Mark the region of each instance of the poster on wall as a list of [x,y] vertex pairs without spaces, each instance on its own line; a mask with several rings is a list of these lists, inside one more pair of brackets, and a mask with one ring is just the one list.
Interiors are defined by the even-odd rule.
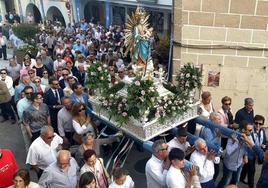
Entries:
[[217,87],[219,86],[220,78],[220,72],[218,71],[209,71],[208,74],[208,86],[211,87]]

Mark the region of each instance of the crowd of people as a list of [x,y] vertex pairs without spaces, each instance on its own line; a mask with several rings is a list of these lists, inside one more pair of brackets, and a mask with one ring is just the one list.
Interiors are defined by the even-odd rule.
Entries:
[[[147,188],[165,188],[193,187],[212,188],[237,187],[240,181],[247,185],[250,188],[256,187],[263,188],[268,186],[267,181],[267,161],[268,152],[266,152],[267,141],[265,131],[263,127],[266,119],[261,115],[254,115],[253,107],[254,103],[253,98],[246,98],[244,101],[245,106],[239,110],[233,115],[231,109],[232,98],[226,96],[221,99],[222,107],[217,111],[213,108],[211,93],[206,91],[201,94],[201,102],[199,106],[200,117],[212,122],[212,126],[204,126],[188,122],[188,125],[179,126],[174,138],[167,142],[160,140],[155,141],[152,146],[153,154],[146,166]],[[261,173],[258,182],[254,181],[256,166],[263,164]],[[231,129],[235,131],[230,135],[226,134],[226,129]],[[222,159],[222,177],[218,177],[221,169],[220,164]],[[239,137],[234,133],[239,133]],[[191,162],[185,161],[186,158]]]
[[[52,23],[41,25],[41,30],[35,39],[40,45],[37,55],[30,51],[26,53],[22,62],[18,62],[15,57],[9,59],[9,64],[4,68],[0,70],[0,106],[3,119],[2,123],[11,120],[12,124],[19,123],[23,134],[27,153],[26,165],[36,172],[38,179],[37,183],[32,182],[27,168],[18,170],[15,158],[9,149],[0,149],[0,187],[33,188],[37,187],[92,188],[133,188],[135,183],[124,168],[114,168],[112,173],[108,173],[104,166],[102,145],[120,141],[120,137],[117,133],[106,137],[100,137],[102,123],[92,116],[92,106],[89,101],[90,94],[95,92],[86,87],[87,74],[86,70],[89,65],[98,61],[108,65],[111,84],[122,81],[129,80],[135,76],[133,70],[130,56],[125,54],[124,37],[124,28],[120,26],[113,26],[106,28],[98,23],[87,23],[83,18],[80,23],[73,25],[69,24],[64,28],[58,23]],[[265,120],[263,116],[254,114],[252,98],[245,98],[245,106],[236,113],[234,117],[231,111],[231,98],[227,96],[222,98],[222,108],[217,111],[213,108],[210,92],[203,92],[199,112],[202,117],[227,129],[237,130],[241,137],[234,135],[224,135],[221,129],[197,125],[179,126],[175,137],[167,141],[156,139],[152,146],[152,157],[147,161],[145,169],[148,188],[165,188],[200,187],[204,188],[223,187],[234,187],[248,176],[248,187],[255,187],[254,176],[256,163],[264,162],[263,169],[267,161],[263,154],[266,148],[266,136],[263,127]],[[266,187],[262,184],[267,183],[263,171],[256,187]],[[221,170],[220,162],[223,158],[223,176],[216,187],[216,181]],[[155,70],[159,68],[159,58],[152,52]],[[159,43],[153,36],[151,42],[152,51]],[[190,134],[199,137],[193,142],[187,141]],[[74,145],[78,146],[74,152],[68,149]],[[191,165],[186,168],[185,158],[189,160]]]

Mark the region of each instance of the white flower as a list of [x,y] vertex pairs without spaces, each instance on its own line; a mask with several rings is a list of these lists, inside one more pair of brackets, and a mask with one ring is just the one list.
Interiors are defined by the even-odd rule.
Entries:
[[102,71],[102,68],[100,67],[97,68],[98,71]]
[[168,103],[169,105],[172,104],[171,100],[169,100]]
[[110,94],[111,99],[113,97],[115,96],[112,94]]
[[123,112],[122,115],[124,117],[126,117],[128,115],[127,112]]
[[179,104],[182,104],[184,102],[181,100],[180,99]]
[[186,78],[189,78],[190,76],[190,74],[188,72],[186,75]]
[[145,95],[145,91],[143,90],[141,91],[141,95],[145,96],[143,95]]
[[177,109],[175,108],[177,107],[173,106],[170,108],[174,111]]
[[140,86],[140,82],[137,80],[136,82],[135,80],[135,85],[138,86]]
[[96,72],[91,72],[91,76],[96,76]]
[[103,103],[104,106],[107,106],[108,105],[108,101],[106,99]]
[[127,99],[123,98],[122,101],[124,103],[128,102],[127,101]]
[[100,80],[104,80],[104,78],[102,77],[100,77]]
[[103,67],[105,68],[109,67],[105,64],[103,64]]
[[164,110],[162,106],[161,106],[157,108],[157,112],[158,111],[160,112]]
[[119,103],[118,107],[122,107],[122,105],[123,104]]

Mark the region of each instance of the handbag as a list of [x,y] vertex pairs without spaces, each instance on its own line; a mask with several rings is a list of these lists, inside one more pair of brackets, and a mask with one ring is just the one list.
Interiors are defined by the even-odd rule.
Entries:
[[106,185],[107,187],[112,183],[110,178],[109,174],[105,168],[103,163],[103,159],[102,158],[98,158],[99,161],[101,165],[103,172],[105,180]]

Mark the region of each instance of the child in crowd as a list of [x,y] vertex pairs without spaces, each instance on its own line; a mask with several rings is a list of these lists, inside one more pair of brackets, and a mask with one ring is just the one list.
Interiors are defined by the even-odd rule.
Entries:
[[113,181],[110,185],[109,188],[134,188],[134,183],[132,179],[128,174],[128,171],[122,168],[117,168],[114,170],[113,177]]

